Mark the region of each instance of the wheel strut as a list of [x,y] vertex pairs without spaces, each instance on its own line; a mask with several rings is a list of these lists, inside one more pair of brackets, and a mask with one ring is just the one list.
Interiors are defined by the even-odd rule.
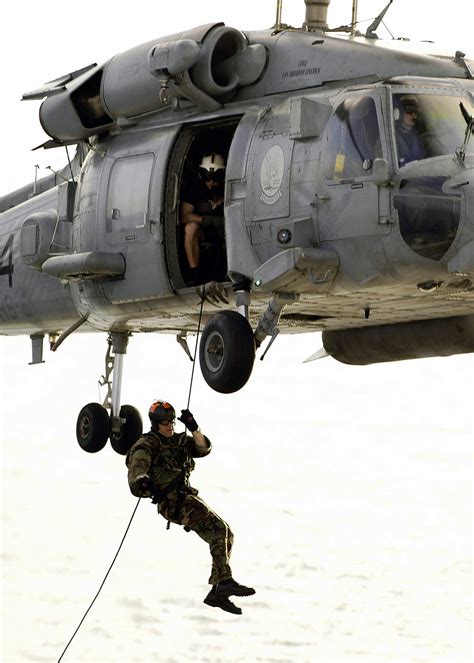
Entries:
[[85,451],[94,452],[101,450],[109,437],[112,447],[117,453],[125,455],[142,433],[143,425],[139,411],[131,405],[121,405],[121,392],[123,373],[123,364],[130,334],[126,333],[113,332],[108,335],[108,346],[105,361],[105,373],[99,381],[99,386],[107,386],[107,392],[102,405],[95,403],[90,403],[82,409],[79,415],[76,427],[76,434],[78,442]]
[[108,346],[105,359],[105,375],[101,377],[99,384],[103,386],[107,385],[107,393],[103,402],[103,406],[110,411],[111,435],[115,435],[120,434],[125,420],[120,418],[121,398],[121,390],[122,386],[124,357],[126,353],[130,333],[125,333],[111,332],[108,338]]
[[271,335],[271,340],[264,354],[261,359],[263,359],[266,353],[278,334],[279,330],[277,325],[281,314],[285,306],[297,300],[299,296],[293,293],[276,293],[269,302],[267,309],[263,312],[254,334],[256,346],[258,349],[266,337]]

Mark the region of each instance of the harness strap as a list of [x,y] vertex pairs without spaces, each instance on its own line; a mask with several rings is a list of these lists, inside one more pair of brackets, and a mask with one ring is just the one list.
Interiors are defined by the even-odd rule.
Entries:
[[181,483],[183,487],[185,486],[184,479],[186,475],[186,471],[184,468],[170,483],[161,490],[155,489],[152,496],[152,503],[155,504],[162,502],[165,497]]
[[181,510],[186,497],[186,492],[183,490],[178,492],[178,496],[176,501],[175,508],[173,514],[175,520],[179,520]]

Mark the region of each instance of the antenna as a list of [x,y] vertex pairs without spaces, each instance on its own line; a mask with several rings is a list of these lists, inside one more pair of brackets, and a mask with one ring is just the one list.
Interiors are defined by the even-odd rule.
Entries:
[[358,0],[353,0],[352,7],[351,31],[351,36],[355,36],[357,31],[356,25],[357,25],[358,2]]
[[375,31],[383,20],[386,13],[394,0],[389,0],[387,5],[374,20],[368,28],[365,35],[366,38],[371,38],[376,39],[378,38]]
[[282,26],[281,20],[282,16],[282,8],[283,0],[277,0],[276,19],[275,29],[280,30]]
[[63,176],[59,171],[55,171],[51,166],[46,166],[46,169],[49,170],[58,178],[58,177],[67,182],[69,180]]
[[33,190],[33,196],[36,195],[37,191],[37,183],[38,171],[40,167],[38,164],[36,164],[34,165],[35,171],[34,183]]

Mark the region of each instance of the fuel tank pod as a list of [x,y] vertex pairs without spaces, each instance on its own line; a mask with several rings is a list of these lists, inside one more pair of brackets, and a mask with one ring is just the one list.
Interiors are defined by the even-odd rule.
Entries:
[[322,340],[325,351],[336,360],[349,365],[366,365],[377,363],[461,354],[474,352],[474,315],[467,315],[448,318],[421,320],[410,322],[341,330],[327,330],[322,333]]

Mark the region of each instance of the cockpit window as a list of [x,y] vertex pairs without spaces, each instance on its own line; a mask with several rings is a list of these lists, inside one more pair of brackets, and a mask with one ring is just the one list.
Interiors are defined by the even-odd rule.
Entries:
[[373,162],[376,157],[382,157],[382,150],[376,108],[374,99],[370,97],[355,97],[347,99],[337,108],[326,129],[326,138],[327,144],[324,149],[325,159],[325,175],[327,179],[337,181],[370,176]]
[[398,93],[393,95],[393,103],[398,164],[400,168],[410,162],[448,154],[454,154],[457,147],[462,146],[466,129],[466,124],[460,108],[461,101],[471,115],[474,111],[471,102],[466,98],[448,95]]

